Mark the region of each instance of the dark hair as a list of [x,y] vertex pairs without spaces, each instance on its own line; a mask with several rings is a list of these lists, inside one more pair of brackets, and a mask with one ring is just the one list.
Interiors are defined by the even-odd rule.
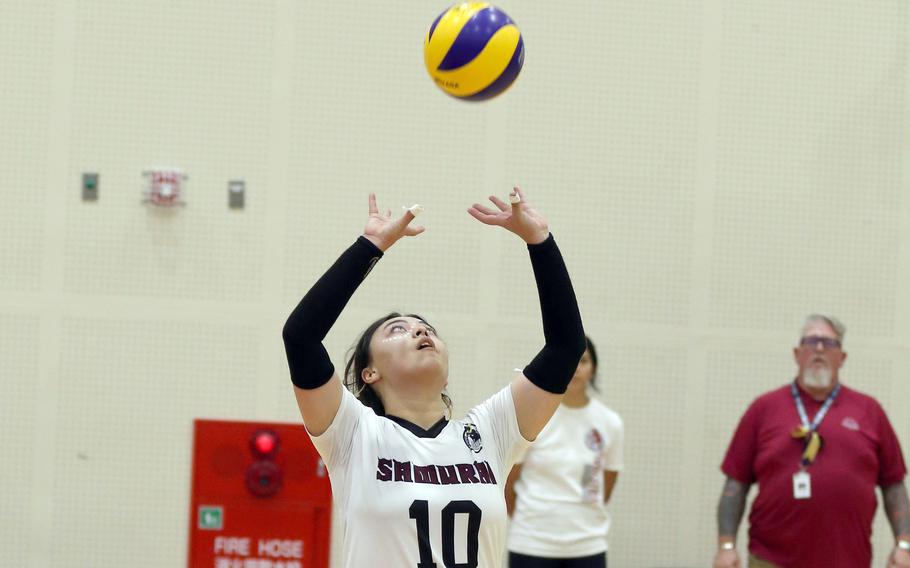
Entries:
[[[385,416],[384,404],[376,391],[370,385],[363,381],[362,374],[364,369],[368,367],[371,361],[370,342],[375,331],[385,322],[397,317],[411,317],[426,321],[422,316],[414,314],[403,314],[396,312],[392,312],[375,321],[363,331],[357,341],[351,348],[346,362],[344,376],[344,384],[355,396],[361,403],[370,408],[379,416]],[[450,397],[443,392],[441,396],[449,414],[451,417],[452,403]]]
[[593,369],[592,373],[592,377],[589,383],[595,390],[599,390],[595,383],[598,364],[598,358],[596,349],[591,339],[586,334],[585,338],[586,348],[590,355],[592,362]]

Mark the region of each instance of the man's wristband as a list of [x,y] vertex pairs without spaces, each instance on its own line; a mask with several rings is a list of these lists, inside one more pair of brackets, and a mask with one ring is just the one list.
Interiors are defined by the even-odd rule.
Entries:
[[910,541],[901,539],[902,540],[897,540],[896,546],[900,549],[905,551],[910,552]]
[[735,543],[733,542],[725,542],[720,545],[720,550],[728,551],[729,550],[735,550]]

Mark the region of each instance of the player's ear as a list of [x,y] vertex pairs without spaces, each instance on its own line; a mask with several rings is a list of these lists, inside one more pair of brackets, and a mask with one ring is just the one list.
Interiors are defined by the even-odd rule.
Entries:
[[367,384],[372,384],[378,381],[382,377],[376,369],[371,367],[366,367],[368,368],[364,368],[361,374],[362,380]]

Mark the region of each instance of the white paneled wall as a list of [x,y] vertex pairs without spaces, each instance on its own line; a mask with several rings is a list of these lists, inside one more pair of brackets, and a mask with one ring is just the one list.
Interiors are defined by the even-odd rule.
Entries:
[[[423,203],[427,232],[390,250],[352,301],[325,343],[338,366],[361,328],[390,309],[421,313],[436,325],[452,350],[450,392],[461,413],[507,382],[542,344],[536,293],[522,242],[470,219],[465,208],[518,182],[548,219],[572,271],[587,329],[601,351],[602,397],[626,419],[628,460],[614,497],[610,565],[622,568],[708,566],[713,553],[720,461],[736,422],[753,397],[792,378],[791,350],[804,315],[827,310],[849,326],[844,381],[880,399],[905,445],[910,440],[910,184],[910,5],[906,2],[571,0],[548,6],[508,1],[500,4],[521,26],[527,48],[525,67],[514,89],[483,105],[457,102],[438,91],[423,70],[421,44],[426,28],[447,3],[318,3],[286,0],[197,1],[31,0],[0,8],[0,385],[0,483],[0,566],[180,566],[185,563],[192,418],[203,417],[297,421],[279,333],[284,319],[300,296],[363,228],[368,192],[377,192],[381,208]],[[162,212],[141,205],[141,171],[160,164],[182,167],[189,175],[185,209]],[[100,172],[100,201],[83,204],[78,186],[83,171]],[[227,181],[245,179],[248,205],[241,211],[227,209]],[[876,565],[883,563],[892,539],[881,513],[874,530]]]

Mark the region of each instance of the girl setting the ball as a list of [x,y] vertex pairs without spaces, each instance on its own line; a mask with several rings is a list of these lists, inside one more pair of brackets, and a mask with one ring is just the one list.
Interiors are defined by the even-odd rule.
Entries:
[[361,335],[345,368],[346,389],[321,343],[355,291],[384,253],[401,238],[419,235],[424,227],[410,226],[415,214],[409,210],[397,219],[379,213],[374,195],[369,197],[369,217],[362,236],[347,249],[301,300],[286,322],[283,334],[292,382],[304,424],[329,471],[334,498],[344,520],[344,566],[360,568],[373,566],[470,568],[498,566],[502,558],[508,522],[502,487],[516,458],[540,432],[559,405],[585,348],[584,330],[569,275],[545,219],[527,203],[520,189],[513,189],[509,204],[490,196],[495,210],[475,203],[467,212],[484,224],[502,227],[520,237],[527,245],[539,294],[545,342],[539,353],[510,384],[468,412],[463,419],[447,421],[448,350],[432,325],[417,315],[389,314],[372,323]]

